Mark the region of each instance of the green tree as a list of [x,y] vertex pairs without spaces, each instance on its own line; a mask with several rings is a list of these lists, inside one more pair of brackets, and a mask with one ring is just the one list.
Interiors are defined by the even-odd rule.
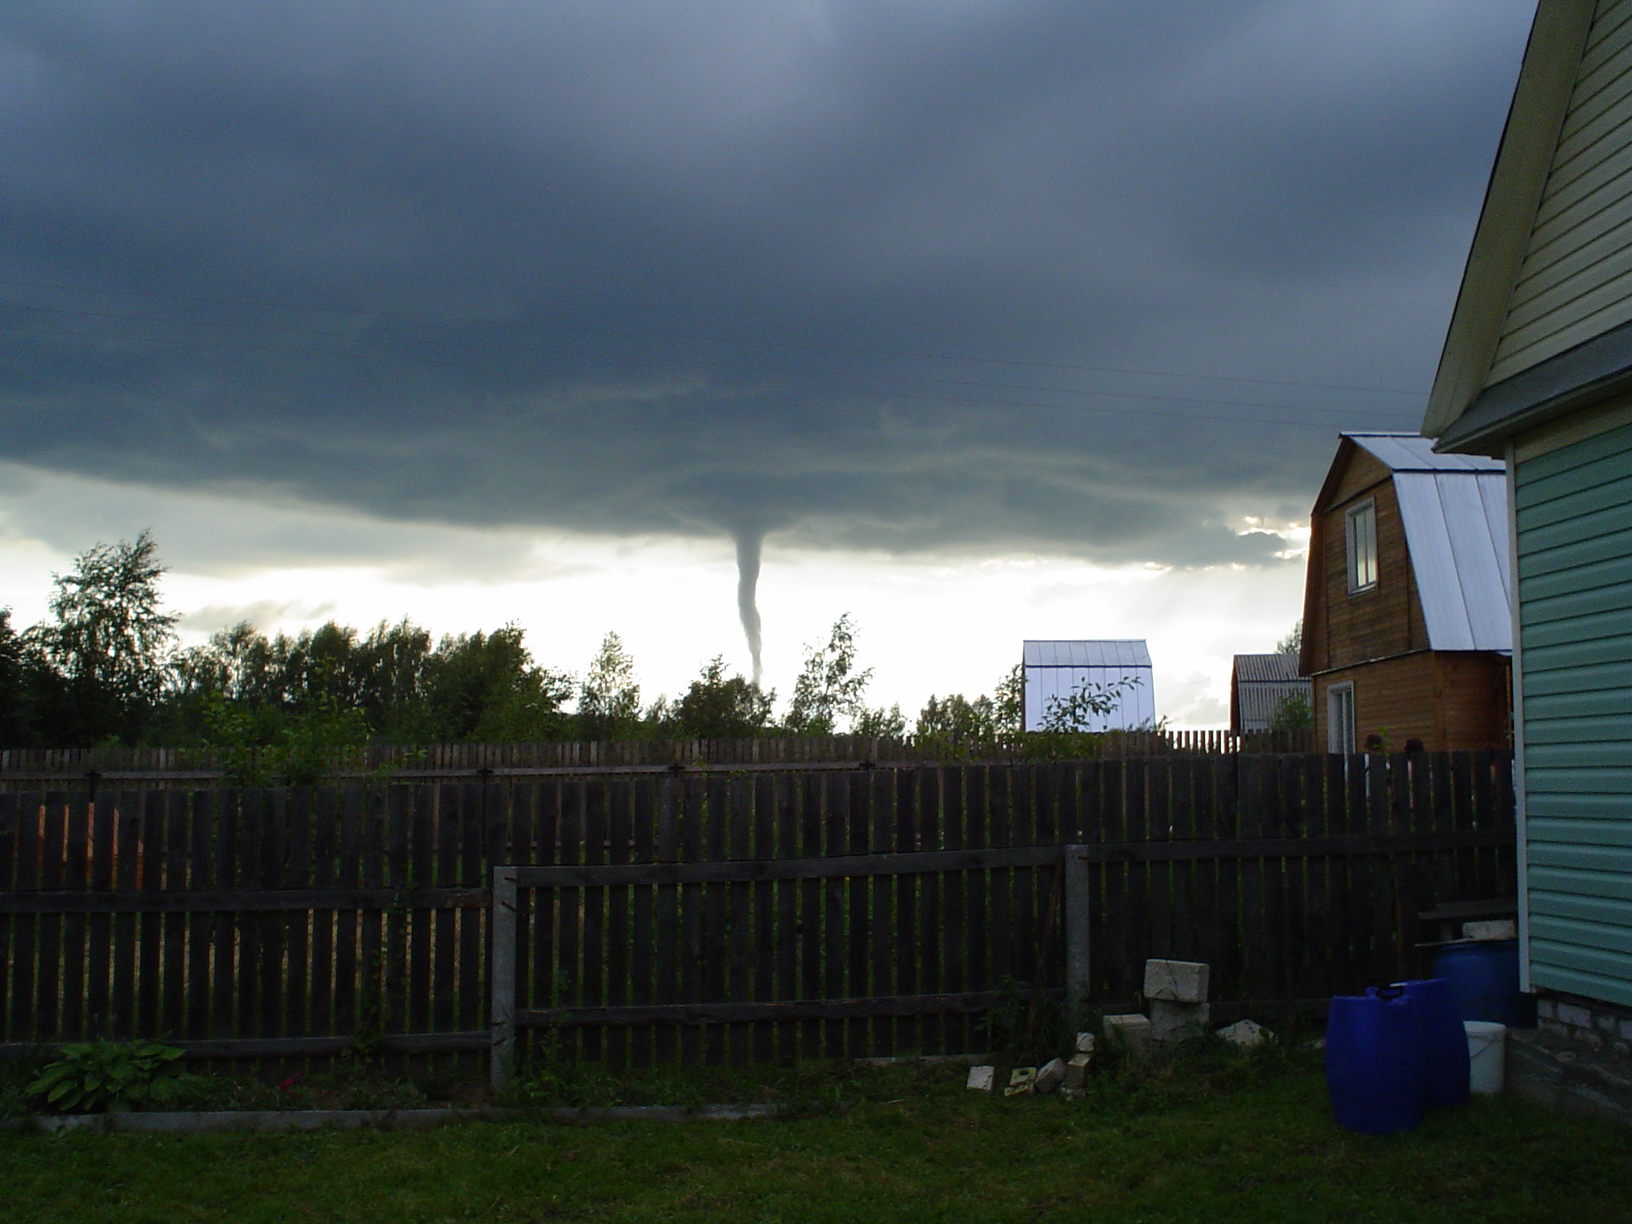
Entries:
[[1300,618],[1283,638],[1278,641],[1275,649],[1275,653],[1300,653],[1303,641],[1303,622]]
[[863,709],[856,718],[853,728],[853,734],[879,739],[902,740],[906,735],[906,720],[898,704],[892,704],[887,710],[883,707]]
[[1303,729],[1313,727],[1313,717],[1308,697],[1301,693],[1293,693],[1285,696],[1278,702],[1272,711],[1269,720],[1269,729],[1273,731],[1286,731]]
[[144,529],[133,542],[98,543],[77,558],[73,572],[53,576],[54,591],[48,605],[54,620],[30,631],[43,657],[62,679],[64,688],[55,731],[67,743],[83,743],[116,736],[132,742],[149,721],[165,691],[177,617],[160,609],[159,580],[165,572],[150,532]]
[[873,674],[871,669],[856,670],[855,629],[847,612],[834,623],[825,646],[807,645],[803,669],[796,680],[786,721],[789,730],[801,735],[830,735],[836,733],[840,719],[859,715],[864,709],[862,695]]
[[616,632],[609,631],[605,636],[579,687],[577,716],[578,732],[582,738],[606,740],[629,737],[640,725],[640,688],[635,676],[633,660]]
[[1102,683],[1084,681],[1074,687],[1065,697],[1050,696],[1044,704],[1040,730],[1052,734],[1085,732],[1089,724],[1116,711],[1124,694],[1141,685],[1141,679],[1136,676],[1126,676],[1114,681]]
[[739,675],[727,676],[723,656],[716,656],[706,664],[678,700],[659,713],[665,732],[678,736],[710,739],[747,737],[763,734],[770,724],[775,694],[761,689],[759,685]]

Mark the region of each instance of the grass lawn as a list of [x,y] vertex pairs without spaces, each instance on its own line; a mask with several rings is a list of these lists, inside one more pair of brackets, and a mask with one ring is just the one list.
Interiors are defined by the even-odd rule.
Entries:
[[[1330,1121],[1317,1062],[1310,1056],[1243,1056],[1215,1051],[1151,1072],[1099,1072],[1086,1099],[989,1097],[963,1091],[961,1068],[809,1068],[758,1082],[700,1077],[684,1095],[714,1092],[713,1100],[799,1093],[847,1099],[845,1112],[819,1107],[785,1119],[737,1123],[467,1124],[426,1132],[324,1132],[270,1136],[0,1135],[0,1218],[10,1224],[173,1224],[178,1221],[334,1222],[723,1221],[1005,1221],[1246,1222],[1555,1221],[1612,1224],[1632,1223],[1632,1132],[1556,1116],[1504,1098],[1433,1116],[1412,1134],[1382,1140],[1347,1134]],[[603,1100],[650,1093],[606,1090]]]

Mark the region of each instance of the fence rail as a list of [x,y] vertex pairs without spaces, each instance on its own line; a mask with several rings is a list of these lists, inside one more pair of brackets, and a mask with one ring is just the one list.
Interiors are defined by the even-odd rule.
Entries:
[[[1397,978],[1413,969],[1414,913],[1431,905],[1513,895],[1513,810],[1505,753],[1381,757],[1240,755],[856,770],[512,779],[299,790],[49,790],[0,794],[0,1048],[15,1050],[99,1035],[164,1037],[202,1058],[292,1059],[369,1052],[394,1070],[482,1072],[500,977],[514,981],[515,1054],[589,1058],[624,1064],[971,1051],[991,1044],[990,1022],[1086,981],[1089,1004],[1115,1011],[1136,1006],[1143,959],[1165,955],[1210,962],[1218,999],[1263,1010]],[[515,867],[513,943],[494,942],[493,868]],[[1092,952],[1072,943],[1079,916]]]
[[[379,745],[335,749],[327,763],[334,782],[378,783],[390,780],[462,780],[473,775],[516,777],[661,772],[726,766],[749,772],[764,770],[854,769],[862,765],[895,767],[949,763],[1013,764],[1035,752],[1035,741],[975,750],[937,741],[913,742],[859,736],[651,740],[485,744]],[[252,772],[264,764],[261,752],[205,747],[181,748],[0,749],[0,788],[21,789],[48,783],[86,785],[101,790],[139,782],[184,790],[223,783],[231,774]],[[1072,744],[1073,751],[1102,758],[1129,756],[1308,752],[1311,746],[1308,731],[1236,733],[1216,730],[1106,732]]]

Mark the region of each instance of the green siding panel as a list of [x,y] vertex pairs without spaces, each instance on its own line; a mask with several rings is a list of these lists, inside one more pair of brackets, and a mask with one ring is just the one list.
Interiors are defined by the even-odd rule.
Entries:
[[1524,704],[1526,835],[1531,981],[1537,986],[1632,1005],[1632,530],[1632,430],[1630,425],[1517,464],[1514,472],[1519,618]]
[[[1548,658],[1563,659],[1567,653],[1567,647],[1552,652],[1538,651],[1544,658],[1540,664],[1528,656],[1525,660],[1525,702],[1573,694],[1590,696],[1600,692],[1632,689],[1632,663],[1616,660],[1578,665],[1545,666]],[[1617,653],[1621,643],[1612,641],[1602,645],[1605,655]]]
[[1563,945],[1632,957],[1632,927],[1607,924],[1598,915],[1586,920],[1561,918],[1538,912],[1532,907],[1530,926],[1532,939],[1545,941],[1551,944]]
[[1565,495],[1516,511],[1519,530],[1529,530],[1547,527],[1590,515],[1625,511],[1628,504],[1632,502],[1632,475],[1590,487],[1574,488]]
[[1531,982],[1533,987],[1560,991],[1632,1007],[1632,984],[1625,978],[1612,975],[1587,973],[1539,960],[1532,944],[1531,969]]
[[[1537,545],[1521,552],[1519,560],[1520,585],[1533,576],[1591,565],[1613,557],[1632,555],[1632,528],[1608,534],[1594,534],[1588,537],[1563,540],[1543,546]],[[1562,528],[1547,528],[1544,534],[1555,537],[1562,536]],[[1520,540],[1530,546],[1529,533],[1520,531]]]
[[1602,921],[1632,930],[1632,898],[1623,900],[1601,897],[1583,897],[1570,893],[1558,893],[1532,888],[1529,895],[1532,916],[1542,914],[1553,917],[1586,921]]

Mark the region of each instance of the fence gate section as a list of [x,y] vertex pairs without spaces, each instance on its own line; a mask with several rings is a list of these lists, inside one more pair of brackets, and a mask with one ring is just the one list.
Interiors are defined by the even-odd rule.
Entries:
[[602,1060],[613,1066],[956,1052],[982,1048],[981,1017],[1005,1002],[1016,1008],[1066,993],[1062,966],[1076,965],[1086,979],[1085,892],[1066,880],[1069,865],[1083,862],[1058,845],[1011,848],[867,854],[787,860],[560,866],[500,866],[493,872],[493,1082],[505,1083],[518,1060],[567,1054]]

